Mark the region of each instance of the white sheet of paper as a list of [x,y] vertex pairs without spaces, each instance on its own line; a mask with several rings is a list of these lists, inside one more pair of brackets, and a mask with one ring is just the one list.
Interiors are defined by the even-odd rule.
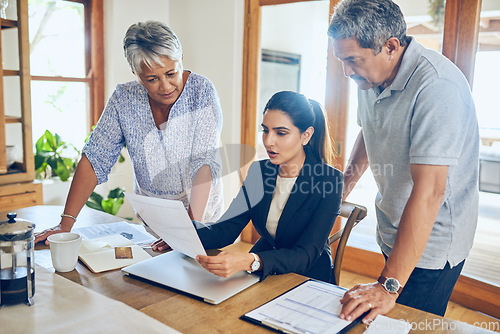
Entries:
[[73,231],[81,235],[83,239],[92,239],[116,234],[121,235],[130,240],[136,244],[142,244],[154,242],[157,239],[154,237],[145,230],[144,226],[136,224],[129,223],[125,221],[120,222],[104,224],[98,224],[90,226],[78,228],[73,229]]
[[402,320],[393,319],[382,315],[378,315],[375,319],[364,332],[364,334],[407,334],[412,328],[411,324]]
[[128,199],[134,208],[148,226],[160,236],[171,248],[180,252],[194,259],[198,255],[207,255],[195,229],[182,202],[179,201],[143,196],[131,193],[125,193],[126,198]]
[[252,311],[245,315],[249,317],[261,322],[270,327],[289,333],[320,333],[324,334],[337,333],[352,322],[338,318],[342,307],[340,301],[346,290],[332,284],[311,280],[291,290],[275,299]]

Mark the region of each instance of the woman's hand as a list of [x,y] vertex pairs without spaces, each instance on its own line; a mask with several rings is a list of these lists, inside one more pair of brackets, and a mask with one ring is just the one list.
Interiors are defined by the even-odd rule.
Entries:
[[159,239],[157,240],[151,244],[151,247],[153,251],[159,251],[170,250],[171,248],[163,239]]
[[48,245],[49,243],[47,239],[47,237],[53,234],[61,233],[66,232],[70,232],[72,227],[72,223],[71,225],[68,225],[61,223],[60,224],[52,228],[47,229],[41,232],[37,233],[34,234],[35,238],[34,242],[35,244],[39,242],[41,242],[45,240],[45,244]]
[[205,269],[218,276],[225,277],[229,277],[240,271],[246,270],[250,270],[254,259],[253,255],[249,253],[239,252],[226,252],[222,251],[222,252],[215,256],[208,256],[198,255],[196,259]]

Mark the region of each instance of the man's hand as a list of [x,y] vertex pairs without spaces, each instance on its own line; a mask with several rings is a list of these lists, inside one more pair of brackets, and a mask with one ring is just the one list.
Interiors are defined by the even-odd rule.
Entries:
[[254,259],[253,255],[249,253],[239,252],[226,252],[222,251],[222,252],[215,256],[208,256],[198,255],[196,259],[205,269],[218,276],[225,277],[229,277],[240,271],[246,270],[250,270],[251,264],[253,263]]
[[339,301],[343,304],[342,310],[340,314],[340,318],[350,321],[355,319],[364,313],[370,311],[368,315],[363,318],[363,323],[368,324],[372,322],[378,314],[385,314],[394,308],[398,293],[391,294],[379,283],[375,282],[373,283],[363,284],[357,285],[344,294],[343,298]]
[[157,240],[151,244],[151,247],[153,251],[159,251],[170,250],[171,248],[163,239],[159,239]]
[[35,237],[34,242],[35,244],[39,242],[41,242],[45,240],[45,244],[48,245],[49,243],[47,239],[47,237],[53,234],[66,232],[70,232],[72,226],[69,226],[62,223],[52,228],[47,229],[41,232],[37,233],[34,234]]

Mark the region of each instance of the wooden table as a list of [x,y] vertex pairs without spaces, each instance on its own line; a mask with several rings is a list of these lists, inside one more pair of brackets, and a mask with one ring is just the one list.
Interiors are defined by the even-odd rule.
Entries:
[[[78,263],[76,269],[68,273],[57,273],[62,276],[95,291],[111,298],[122,302],[150,316],[183,333],[268,333],[272,331],[239,319],[240,316],[285,292],[306,280],[308,278],[295,274],[270,276],[260,283],[254,285],[218,305],[211,305],[183,294],[149,283],[123,275],[120,270],[116,270],[93,275],[83,264]],[[433,333],[448,333],[447,329],[456,327],[457,322],[404,306],[398,304],[387,316],[397,319],[404,319],[424,330],[429,328],[427,324],[435,322],[439,324],[426,332]],[[19,218],[27,219],[35,223],[37,232],[52,226],[58,222],[63,206],[35,206],[16,210]],[[122,221],[120,218],[88,208],[84,208],[78,218],[77,227]],[[39,243],[35,249],[35,262],[38,256],[47,256],[47,246]],[[363,333],[367,326],[360,324],[349,333]],[[229,247],[242,247],[248,249],[248,245],[235,244]],[[0,220],[4,220],[7,212],[0,212]],[[160,253],[152,252],[155,256]]]

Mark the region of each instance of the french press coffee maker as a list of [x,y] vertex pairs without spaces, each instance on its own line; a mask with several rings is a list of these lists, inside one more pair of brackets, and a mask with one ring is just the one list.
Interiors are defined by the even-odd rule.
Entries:
[[34,255],[34,244],[33,231],[36,225],[24,219],[16,218],[16,213],[9,213],[6,220],[0,222],[0,306],[10,304],[25,303],[31,306],[33,303],[33,297],[35,290]]

